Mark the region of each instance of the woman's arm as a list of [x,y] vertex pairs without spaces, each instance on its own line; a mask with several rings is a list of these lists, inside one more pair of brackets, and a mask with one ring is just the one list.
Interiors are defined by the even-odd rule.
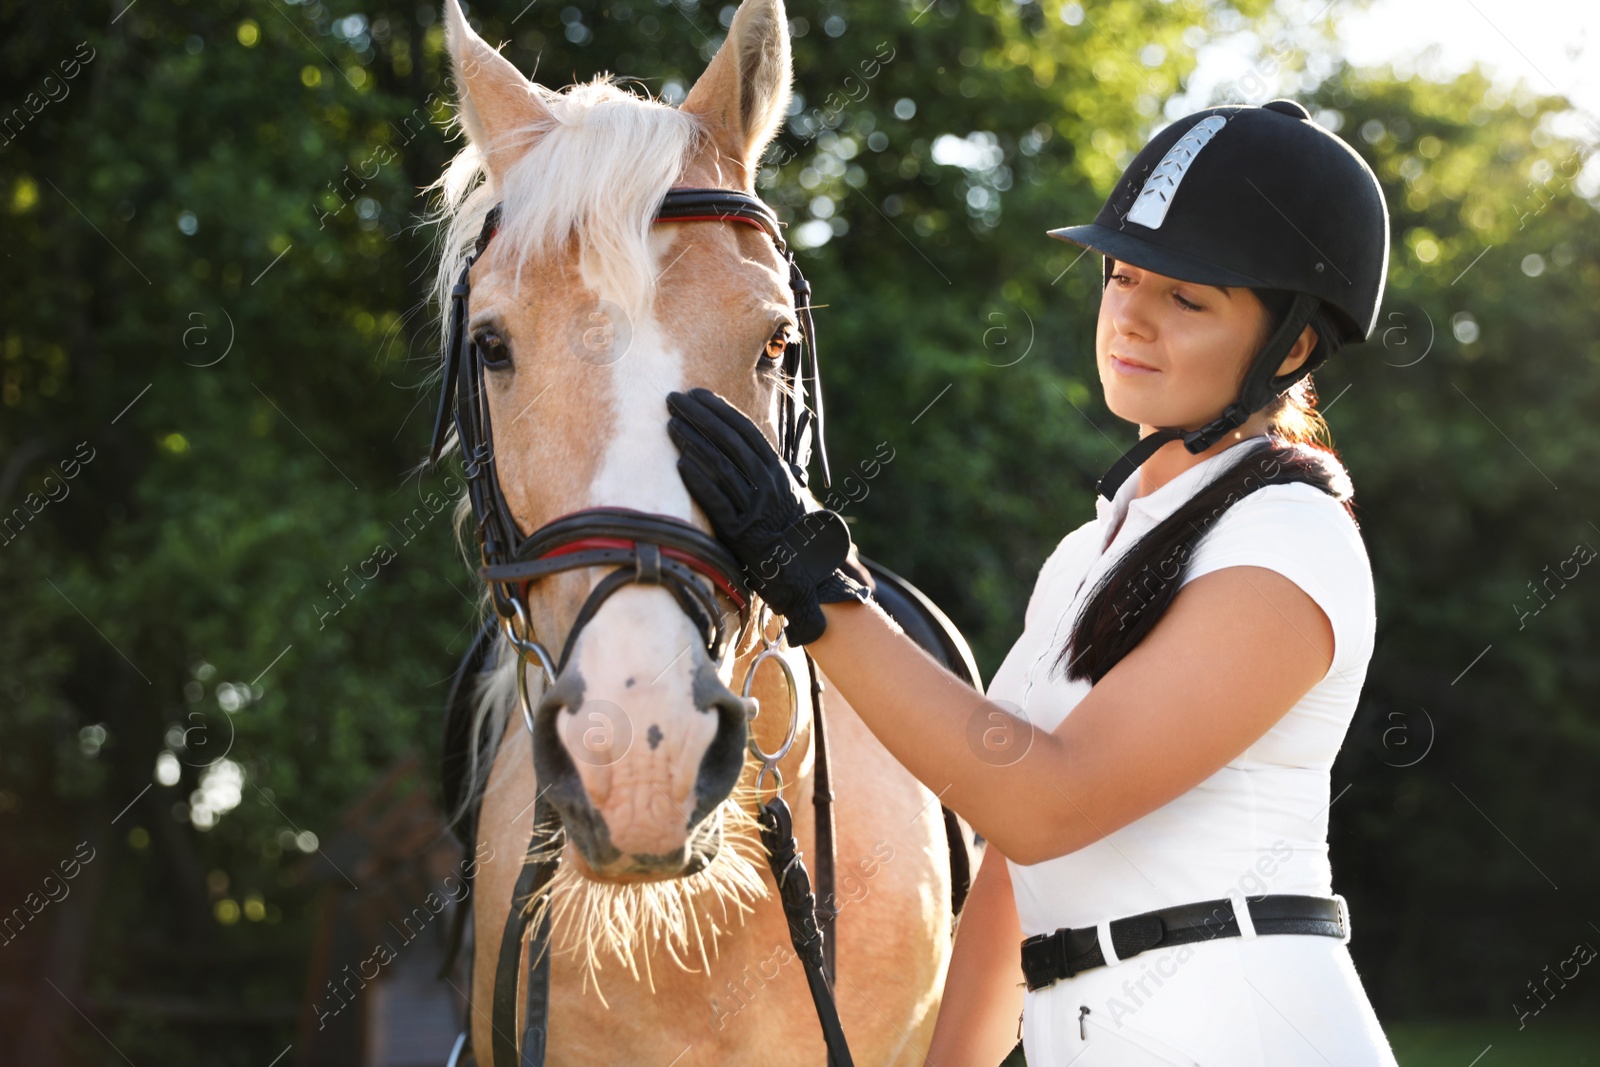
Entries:
[[[897,759],[1009,858],[1030,865],[1074,851],[1157,809],[1211,776],[1256,741],[1328,672],[1335,648],[1331,623],[1316,602],[1290,579],[1266,567],[1233,566],[1211,571],[1183,586],[1151,632],[1098,683],[1053,733],[1038,732],[953,677],[897,630],[841,567],[852,544],[843,520],[832,511],[809,511],[793,472],[749,418],[707,389],[668,394],[668,432],[682,453],[678,466],[685,484],[748,573],[756,592],[784,616],[790,642],[805,645],[872,731]],[[989,742],[1009,736],[1018,743],[996,749]]]
[[[853,602],[823,605],[827,628],[807,648],[832,682],[891,753],[986,839],[1018,863],[1033,864],[1075,851],[1164,805],[1214,774],[1268,731],[1329,669],[1335,647],[1331,624],[1314,600],[1286,577],[1266,568],[1237,566],[1208,573],[1184,585],[1152,632],[1092,689],[1053,734],[1036,730],[958,680],[905,637],[874,606]],[[1009,732],[1017,747],[994,749],[987,742]]]
[[1019,945],[1022,939],[1006,859],[993,845],[989,845],[962,912],[934,1034],[925,1062],[926,1067],[988,1067],[999,1064],[1016,1043],[1018,1022],[1023,1006],[1023,979],[1019,959]]

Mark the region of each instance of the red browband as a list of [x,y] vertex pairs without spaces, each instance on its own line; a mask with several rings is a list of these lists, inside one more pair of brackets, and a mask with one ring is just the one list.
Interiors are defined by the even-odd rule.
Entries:
[[[741,611],[746,607],[746,600],[736,590],[728,579],[713,567],[690,554],[678,549],[663,546],[659,549],[663,556],[675,560],[688,566],[707,577],[733,601]],[[615,548],[620,549],[636,549],[638,541],[630,539],[594,536],[574,540],[540,555],[537,559],[546,559],[591,549]],[[523,582],[524,592],[530,582]]]

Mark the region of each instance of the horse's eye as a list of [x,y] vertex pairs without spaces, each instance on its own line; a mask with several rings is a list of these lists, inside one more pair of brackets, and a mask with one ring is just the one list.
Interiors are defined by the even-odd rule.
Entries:
[[511,350],[500,334],[492,330],[484,329],[473,334],[473,342],[479,351],[482,362],[485,367],[496,369],[502,369],[510,366],[512,361]]
[[781,363],[793,331],[793,327],[787,323],[782,323],[776,330],[767,343],[763,354],[765,359],[773,363]]

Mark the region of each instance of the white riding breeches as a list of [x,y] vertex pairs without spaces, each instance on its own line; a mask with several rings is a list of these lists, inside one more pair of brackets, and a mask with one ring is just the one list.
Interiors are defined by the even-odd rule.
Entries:
[[1026,996],[1022,1029],[1028,1067],[1389,1067],[1397,1066],[1345,946],[1336,939],[1309,935],[1266,935],[1251,939],[1232,937],[1146,952],[1113,965],[1093,969]]

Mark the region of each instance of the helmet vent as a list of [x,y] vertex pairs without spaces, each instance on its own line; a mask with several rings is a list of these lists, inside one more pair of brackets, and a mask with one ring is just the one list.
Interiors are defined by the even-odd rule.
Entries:
[[1227,119],[1220,115],[1211,115],[1194,125],[1169,149],[1146,182],[1125,220],[1156,230],[1162,225],[1177,189],[1201,150],[1226,123]]

